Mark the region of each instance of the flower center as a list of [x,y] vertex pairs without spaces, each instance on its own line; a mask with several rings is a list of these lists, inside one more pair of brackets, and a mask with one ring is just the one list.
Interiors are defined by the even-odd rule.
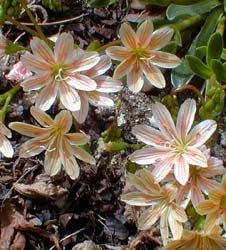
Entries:
[[66,79],[67,77],[65,73],[65,69],[64,65],[54,65],[54,67],[52,69],[53,75],[56,81],[61,81]]
[[138,59],[145,60],[143,59],[148,59],[150,58],[150,54],[148,50],[143,48],[141,48],[137,47],[139,48],[134,48],[133,51],[134,56]]

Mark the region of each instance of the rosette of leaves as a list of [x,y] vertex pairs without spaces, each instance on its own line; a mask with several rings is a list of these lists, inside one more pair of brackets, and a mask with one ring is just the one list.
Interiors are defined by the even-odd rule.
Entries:
[[200,110],[200,115],[204,118],[208,116],[209,114],[213,116],[217,115],[222,111],[224,107],[224,103],[225,93],[221,86],[222,83],[226,82],[226,61],[225,63],[226,55],[226,51],[223,47],[223,40],[222,35],[218,32],[214,32],[211,36],[208,41],[207,46],[202,46],[196,49],[200,56],[200,57],[192,55],[187,55],[186,58],[191,69],[196,75],[206,80],[205,102],[204,106]]
[[20,0],[0,0],[0,25],[3,25],[5,20],[6,16],[13,17],[18,17],[21,12],[21,5]]

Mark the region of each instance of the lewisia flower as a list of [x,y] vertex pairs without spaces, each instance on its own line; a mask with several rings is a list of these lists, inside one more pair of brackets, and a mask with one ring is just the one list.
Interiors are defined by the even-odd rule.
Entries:
[[205,200],[204,195],[208,194],[209,190],[213,189],[218,188],[220,187],[220,183],[216,181],[213,177],[223,175],[226,171],[223,165],[223,162],[217,158],[213,157],[209,157],[207,163],[207,167],[205,168],[193,166],[190,167],[190,176],[188,182],[183,186],[180,185],[177,198],[178,198],[178,202],[183,201],[186,196],[185,204],[187,205],[190,200],[195,208],[197,205]]
[[61,104],[67,109],[71,111],[79,110],[81,106],[81,101],[78,92],[79,90],[86,91],[92,91],[96,89],[97,85],[95,81],[81,72],[88,70],[97,64],[100,59],[97,52],[85,52],[82,54],[75,50],[73,38],[70,34],[62,33],[57,40],[55,46],[54,53],[44,41],[36,37],[32,40],[30,44],[33,54],[28,53],[22,56],[21,60],[25,66],[35,73],[35,75],[28,78],[21,83],[22,86],[25,91],[37,90],[42,89],[36,100],[36,106],[44,110],[48,110],[54,102],[57,97],[59,97]]
[[6,45],[6,39],[1,33],[0,35],[0,59],[3,58],[6,54],[5,55]]
[[0,151],[5,157],[12,158],[14,151],[11,144],[7,138],[11,138],[11,132],[0,120]]
[[141,230],[145,230],[150,228],[156,221],[160,219],[160,228],[161,236],[165,245],[169,237],[169,227],[171,231],[174,239],[178,239],[181,237],[183,229],[182,224],[184,222],[188,219],[183,208],[176,204],[175,199],[177,195],[177,189],[171,185],[160,187],[151,174],[147,169],[142,169],[144,170],[139,171],[139,176],[129,173],[128,176],[129,183],[135,187],[137,191],[132,192],[122,195],[121,199],[130,205],[137,206],[144,206],[148,207],[141,215],[138,219],[138,228]]
[[6,79],[13,81],[15,81],[19,82],[26,79],[27,78],[32,75],[32,72],[27,68],[23,65],[21,61],[20,61],[13,65],[13,66],[9,73],[6,76],[5,74]]
[[211,230],[214,225],[218,225],[219,223],[223,223],[224,228],[226,231],[226,175],[225,173],[222,180],[222,184],[220,188],[213,189],[209,191],[208,195],[209,199],[199,204],[196,208],[197,212],[201,215],[207,215],[205,223],[207,230]]
[[172,37],[174,32],[171,28],[167,27],[162,28],[157,30],[153,32],[153,24],[151,20],[145,20],[139,27],[136,32],[126,23],[123,23],[119,31],[121,41],[124,46],[112,46],[106,50],[107,54],[114,60],[121,61],[121,62],[116,68],[113,77],[119,79],[126,75],[127,75],[127,84],[129,89],[134,92],[139,92],[142,88],[144,83],[144,79],[146,79],[148,83],[158,88],[165,88],[165,80],[163,75],[159,69],[156,66],[164,68],[172,68],[178,66],[180,63],[180,59],[176,56],[172,54],[164,52],[158,50],[164,47],[170,41]]
[[95,164],[95,159],[89,154],[78,146],[88,143],[90,137],[83,133],[68,133],[72,125],[72,117],[69,111],[64,110],[57,114],[54,121],[50,116],[40,109],[36,107],[31,107],[31,113],[33,117],[37,120],[42,127],[32,125],[20,122],[13,122],[9,124],[10,128],[26,136],[33,137],[33,139],[29,140],[22,144],[19,152],[19,156],[25,158],[31,157],[39,154],[45,150],[45,155],[44,166],[46,173],[52,176],[56,175],[60,171],[62,166],[71,179],[76,179],[79,175],[79,167],[75,157],[83,161],[91,164]]
[[[76,111],[72,112],[72,113],[74,117],[79,123],[83,123],[85,120],[87,116],[89,108],[89,103],[95,106],[99,106],[110,107],[114,106],[114,102],[113,101],[108,94],[108,93],[112,93],[120,91],[122,87],[122,83],[118,80],[114,79],[113,78],[109,76],[103,75],[111,66],[112,65],[111,61],[109,57],[105,55],[103,55],[102,57],[101,55],[99,62],[92,68],[90,70],[84,71],[84,74],[94,80],[96,81],[97,87],[94,91],[84,91],[80,90],[79,93],[80,98],[81,102],[81,107],[79,111]],[[84,54],[85,52],[81,50],[81,53]]]
[[154,164],[155,166],[152,172],[157,182],[163,180],[168,173],[174,168],[174,175],[176,179],[180,184],[185,185],[189,178],[189,165],[192,165],[202,167],[207,167],[207,157],[201,152],[200,148],[209,138],[213,133],[217,126],[215,121],[211,120],[205,120],[198,124],[190,131],[194,118],[196,110],[196,102],[192,99],[187,99],[181,106],[177,118],[176,126],[175,126],[172,118],[165,106],[160,103],[155,103],[153,106],[153,115],[158,129],[145,125],[138,125],[133,128],[132,133],[141,141],[148,145],[140,150],[136,151],[130,156],[130,160],[139,164]]
[[164,249],[167,250],[225,250],[226,248],[226,238],[222,236],[221,237],[222,229],[218,226],[214,225],[210,232],[205,230],[199,232],[195,231],[189,231],[185,230],[182,235],[181,239],[172,241],[167,245],[166,245]]

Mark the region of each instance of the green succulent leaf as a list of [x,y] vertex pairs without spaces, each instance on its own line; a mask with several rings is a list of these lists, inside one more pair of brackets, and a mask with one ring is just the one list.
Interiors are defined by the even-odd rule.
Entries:
[[224,0],[224,11],[226,14],[226,0]]
[[221,3],[217,0],[203,0],[196,3],[190,5],[186,5],[170,4],[167,9],[166,11],[166,15],[169,20],[171,20],[181,15],[186,15],[193,16],[202,14],[210,12],[212,9],[220,5]]
[[226,60],[226,49],[224,48],[223,48],[221,56],[221,59]]
[[223,47],[223,40],[221,34],[218,32],[214,32],[216,33],[212,34],[208,42],[207,47],[207,63],[210,67],[211,65],[211,60],[214,59],[220,59],[222,53]]
[[98,8],[105,7],[111,4],[113,4],[117,2],[117,0],[90,0],[89,3],[90,7],[93,8]]
[[226,80],[226,66],[224,66],[222,62],[218,60],[214,59],[212,59],[211,63],[213,72],[214,72],[216,76],[218,81],[223,82],[221,81],[225,82]]
[[200,56],[198,57],[202,57],[201,58],[206,56],[207,50],[207,46],[201,46],[197,48],[196,49],[196,53]]
[[95,40],[91,42],[88,46],[86,50],[87,51],[96,51],[99,47],[100,49],[101,45],[99,41],[97,40]]
[[208,79],[211,77],[212,73],[211,69],[206,65],[197,57],[191,55],[187,55],[186,58],[192,71],[197,75],[201,77],[201,78]]

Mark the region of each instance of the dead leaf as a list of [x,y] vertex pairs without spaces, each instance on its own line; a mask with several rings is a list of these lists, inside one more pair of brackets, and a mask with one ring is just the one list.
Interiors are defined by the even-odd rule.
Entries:
[[86,240],[88,241],[85,241],[81,243],[75,245],[72,249],[73,250],[101,250],[101,247],[95,244],[94,242],[90,241]]
[[59,185],[57,186],[50,182],[50,178],[45,175],[39,175],[41,176],[37,176],[34,183],[30,184],[26,184],[16,183],[14,185],[14,189],[21,194],[27,197],[35,199],[50,199],[55,200],[60,197],[67,193],[68,191],[60,186]]

